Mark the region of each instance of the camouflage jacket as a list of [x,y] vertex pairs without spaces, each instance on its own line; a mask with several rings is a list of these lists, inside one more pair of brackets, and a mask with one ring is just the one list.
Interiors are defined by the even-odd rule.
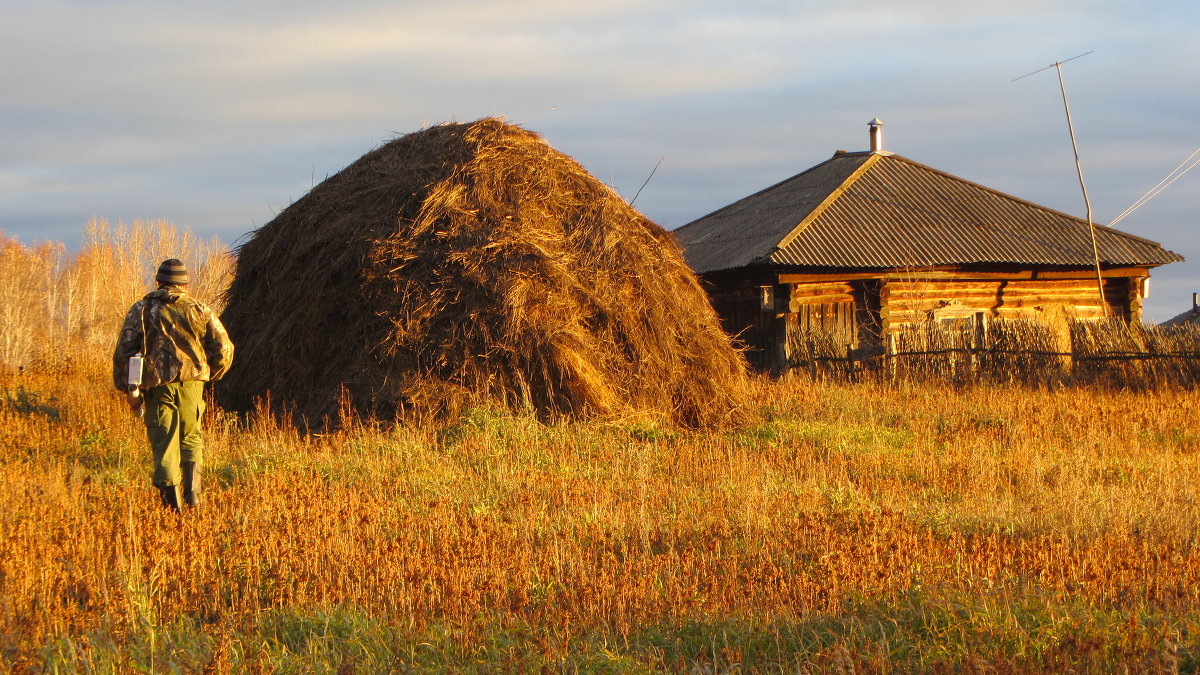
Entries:
[[129,358],[138,353],[143,353],[145,357],[141,389],[148,389],[164,383],[217,380],[225,374],[232,363],[234,347],[219,319],[212,310],[177,286],[166,286],[150,293],[133,305],[127,314],[113,356],[113,370],[114,386],[126,392]]

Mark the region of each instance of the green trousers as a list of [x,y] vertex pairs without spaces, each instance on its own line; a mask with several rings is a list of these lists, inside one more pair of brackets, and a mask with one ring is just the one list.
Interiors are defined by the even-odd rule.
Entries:
[[148,436],[153,452],[153,482],[156,486],[165,487],[181,484],[182,479],[181,462],[195,462],[199,467],[203,462],[203,442],[201,434],[201,421],[205,408],[203,393],[204,381],[162,384],[145,392],[146,404],[144,418]]

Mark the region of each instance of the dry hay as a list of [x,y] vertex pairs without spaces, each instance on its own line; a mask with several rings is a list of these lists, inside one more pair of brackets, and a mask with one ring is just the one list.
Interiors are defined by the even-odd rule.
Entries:
[[443,418],[472,406],[535,411],[543,417],[653,418],[659,422],[692,426],[723,423],[736,413],[746,393],[745,368],[673,238],[537,134],[490,117],[471,123],[441,125],[392,140],[329,178],[257,231],[240,247],[237,270],[223,318],[238,349],[238,363],[216,392],[225,406],[244,410],[266,395],[275,410],[290,410],[310,424],[339,414],[339,399],[358,413],[378,418],[408,415]]

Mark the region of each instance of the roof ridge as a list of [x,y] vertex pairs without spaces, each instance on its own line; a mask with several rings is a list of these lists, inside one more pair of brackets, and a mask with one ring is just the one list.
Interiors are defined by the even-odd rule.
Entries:
[[[1084,220],[892,153],[840,151],[815,166],[763,188],[675,230],[693,268],[701,272],[752,265],[809,264],[861,265],[870,263],[905,264],[908,259],[949,264],[970,264],[984,262],[1061,265],[1092,265],[1092,249],[1080,240],[1088,238]],[[1152,267],[1183,259],[1157,242],[1104,225],[1096,237],[1104,264],[1144,264]]]
[[[780,239],[769,255],[787,246],[793,241],[819,217],[826,210],[851,188],[857,180],[879,161],[883,155],[876,153],[859,153],[868,155],[867,159],[859,166],[836,188],[828,193],[822,201],[807,214],[796,226]],[[834,156],[843,157],[850,153]]]
[[848,152],[835,155],[803,171],[788,177],[724,206],[704,215],[700,216],[672,231],[678,232],[709,218],[717,215],[747,201],[812,172],[836,160],[844,158],[872,154],[868,152]]

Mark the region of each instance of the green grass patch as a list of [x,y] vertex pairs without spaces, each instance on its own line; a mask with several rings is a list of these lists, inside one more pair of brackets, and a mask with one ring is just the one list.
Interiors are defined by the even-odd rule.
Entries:
[[788,672],[805,669],[916,672],[970,670],[1113,672],[1156,670],[1195,672],[1200,665],[1200,614],[1164,615],[1140,609],[1097,608],[1042,589],[1010,585],[979,589],[930,592],[912,589],[890,598],[849,600],[840,613],[799,617],[688,617],[633,629],[627,633],[596,629],[569,632],[560,625],[538,625],[518,616],[482,616],[471,626],[435,625],[420,628],[371,616],[353,608],[307,611],[278,610],[262,614],[256,622],[235,626],[202,622],[187,616],[165,626],[141,625],[134,634],[118,635],[102,630],[80,637],[58,639],[41,651],[45,672],[195,672],[218,666],[237,672],[264,670],[279,673],[387,672],[392,671],[519,672],[543,669],[588,672]]

